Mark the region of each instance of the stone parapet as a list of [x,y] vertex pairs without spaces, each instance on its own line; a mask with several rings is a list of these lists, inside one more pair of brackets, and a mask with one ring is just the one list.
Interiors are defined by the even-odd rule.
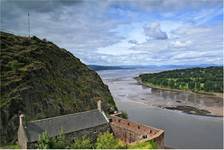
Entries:
[[113,133],[116,137],[120,139],[127,144],[134,144],[136,143],[149,141],[151,140],[157,143],[159,149],[160,148],[164,148],[164,130],[155,128],[153,127],[138,123],[125,119],[115,116],[111,116],[110,119],[110,125],[112,129]]

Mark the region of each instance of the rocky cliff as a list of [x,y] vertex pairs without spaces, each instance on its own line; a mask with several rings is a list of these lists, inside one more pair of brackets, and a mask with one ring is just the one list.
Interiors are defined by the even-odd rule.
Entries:
[[1,32],[1,95],[0,106],[1,110],[0,127],[0,133],[1,145],[7,143],[16,141],[18,124],[18,113],[21,112],[25,114],[27,120],[32,120],[49,117],[88,110],[96,108],[96,101],[100,98],[102,101],[102,107],[108,113],[115,110],[116,108],[115,104],[107,86],[104,85],[97,73],[90,69],[77,58],[75,57],[69,52],[46,40],[40,40],[39,38],[35,37],[30,38],[18,36],[7,33]]

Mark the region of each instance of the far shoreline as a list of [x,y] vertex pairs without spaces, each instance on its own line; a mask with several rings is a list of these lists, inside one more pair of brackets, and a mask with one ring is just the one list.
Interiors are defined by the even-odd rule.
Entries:
[[[203,109],[196,107],[188,105],[175,105],[173,106],[161,106],[159,107],[165,109],[169,110],[173,110],[180,111],[183,113],[194,115],[204,116],[215,117],[223,117],[224,113],[223,115],[223,111],[222,112],[222,113],[217,113],[212,111],[208,109]],[[141,85],[147,88],[152,88],[161,90],[165,91],[182,92],[186,92],[192,94],[202,95],[211,97],[222,98],[222,102],[223,100],[224,99],[220,96],[208,94],[204,94],[190,91],[184,90],[173,89],[158,87],[156,87],[142,83],[141,79],[138,77],[134,77],[134,78],[137,82],[137,84]],[[223,107],[222,109],[223,110]]]
[[195,92],[190,90],[186,90],[174,89],[168,88],[157,86],[150,84],[143,83],[139,76],[138,77],[134,77],[134,79],[136,79],[139,84],[144,86],[147,87],[157,89],[169,91],[180,92],[184,92],[196,94],[200,95],[204,95],[212,97],[218,97],[223,99],[223,93],[218,93],[202,92]]

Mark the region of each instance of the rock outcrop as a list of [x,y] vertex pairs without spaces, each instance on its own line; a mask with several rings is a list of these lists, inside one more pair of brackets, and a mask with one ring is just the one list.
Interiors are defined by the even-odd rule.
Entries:
[[108,113],[117,109],[107,86],[102,81],[96,72],[90,69],[77,58],[67,51],[46,40],[41,40],[35,36],[31,38],[23,37],[1,32],[1,97],[0,106],[1,110],[0,127],[0,133],[1,145],[7,143],[16,141],[18,125],[18,113],[21,112],[25,114],[27,120],[33,120],[65,114],[84,111],[96,108],[96,103],[98,99],[102,100],[102,108]]

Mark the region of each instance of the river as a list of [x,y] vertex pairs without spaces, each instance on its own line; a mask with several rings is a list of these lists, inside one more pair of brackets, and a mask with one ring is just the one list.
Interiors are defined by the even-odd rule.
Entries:
[[172,110],[168,110],[161,107],[162,106],[173,106],[180,103],[183,105],[196,106],[210,111],[215,114],[223,111],[223,100],[219,98],[191,93],[181,92],[174,92],[149,88],[138,84],[134,77],[135,77],[142,73],[151,72],[157,72],[162,70],[144,69],[124,69],[122,70],[108,70],[98,71],[105,84],[107,84],[113,96],[118,109],[127,112],[130,120],[136,121],[165,130],[165,144],[170,147],[177,148],[223,148],[223,117],[213,117],[194,115],[188,114],[178,111]]

